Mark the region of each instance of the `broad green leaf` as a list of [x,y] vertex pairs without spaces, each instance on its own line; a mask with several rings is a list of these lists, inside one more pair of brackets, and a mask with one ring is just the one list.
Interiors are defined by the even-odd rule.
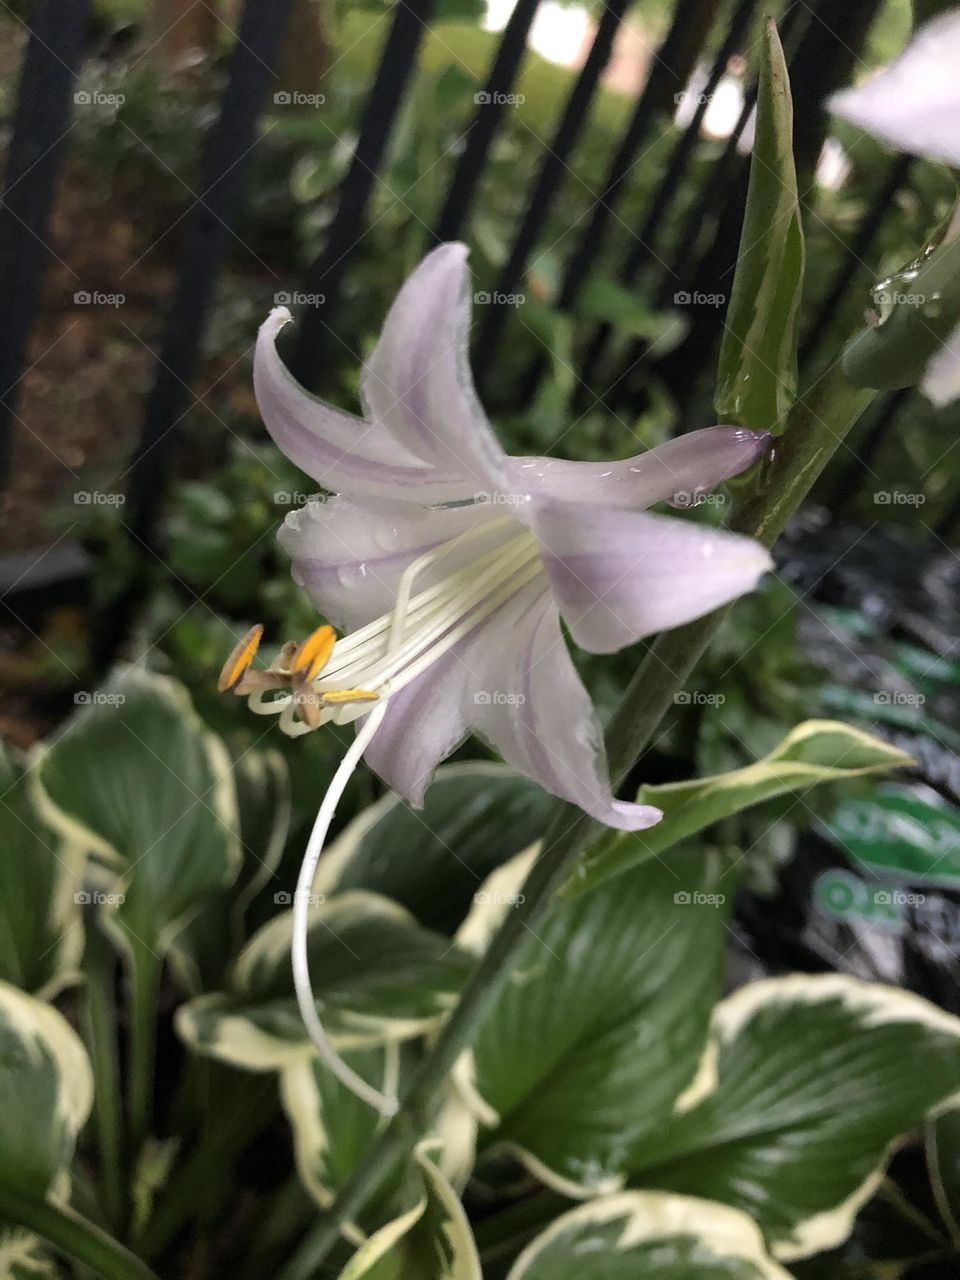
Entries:
[[139,667],[120,669],[67,723],[63,730],[39,751],[31,776],[43,818],[69,843],[94,857],[90,873],[109,899],[108,920],[128,943],[162,953],[208,896],[231,884],[240,864],[235,796],[229,758],[222,743],[205,729],[181,684]]
[[239,829],[242,858],[239,874],[228,890],[208,898],[198,913],[181,932],[176,943],[176,957],[191,989],[208,991],[221,986],[245,939],[244,914],[250,902],[266,886],[272,882],[279,890],[276,870],[282,855],[290,821],[290,791],[287,765],[279,751],[246,750],[232,765],[239,812]]
[[561,1216],[520,1255],[507,1280],[597,1280],[790,1280],[788,1273],[766,1254],[761,1233],[748,1216],[725,1205],[688,1197],[651,1192],[629,1192],[597,1200]]
[[788,793],[797,793],[819,782],[841,780],[911,764],[909,755],[862,731],[838,722],[813,720],[797,726],[769,755],[752,765],[724,774],[681,783],[642,787],[637,800],[663,809],[664,819],[654,827],[640,833],[611,833],[588,850],[562,891],[562,896],[574,897],[613,876],[654,857],[718,821],[757,804]]
[[427,1280],[482,1280],[480,1265],[468,1220],[455,1192],[431,1159],[431,1142],[423,1142],[416,1149],[415,1158],[421,1186],[419,1196],[413,1207],[369,1237],[340,1274],[339,1280]]
[[[351,891],[311,907],[308,952],[318,1009],[326,1030],[342,1050],[408,1039],[430,1030],[453,1004],[473,961],[445,937],[423,928],[400,905],[365,891]],[[273,1069],[289,1064],[296,1055],[311,1051],[296,1002],[290,964],[292,911],[283,912],[258,931],[238,958],[228,992],[196,999],[180,1009],[177,1022],[181,1036],[198,1050],[250,1069]]]
[[759,1224],[774,1255],[783,1260],[801,1258],[836,1246],[848,1236],[857,1213],[880,1185],[891,1143],[923,1122],[926,1114],[956,1091],[960,1073],[960,1020],[910,993],[838,974],[768,979],[745,986],[718,1005],[699,1086],[673,1123],[635,1152],[633,1177],[648,1186],[690,1195],[708,1195],[746,1211]]
[[[530,1168],[557,1190],[577,1195],[614,1190],[623,1183],[633,1153],[670,1117],[676,1101],[697,1074],[711,1013],[720,988],[728,886],[718,855],[685,849],[669,866],[653,863],[572,903],[558,904],[544,923],[531,932],[513,964],[511,976],[484,1021],[471,1053],[458,1064],[458,1079],[483,1124],[493,1127],[487,1141],[508,1143]],[[503,872],[491,882],[490,898],[501,906],[510,896]],[[468,946],[476,940],[476,920],[467,920],[460,937]]]
[[927,1153],[931,1182],[937,1204],[945,1225],[955,1243],[960,1247],[960,1108],[953,1106],[945,1109],[930,1119],[927,1130]]
[[960,821],[955,807],[932,793],[913,788],[889,785],[879,788],[869,796],[843,800],[821,826],[859,864],[902,883],[939,885],[951,888],[960,887]]
[[487,876],[540,835],[552,799],[540,788],[505,766],[490,762],[471,762],[440,768],[428,791],[424,808],[414,811],[391,792],[358,816],[323,854],[315,888],[328,896],[350,889],[372,890],[398,902],[412,912],[425,927],[452,934],[463,919]]
[[84,938],[78,899],[81,859],[42,823],[30,800],[28,782],[20,761],[0,745],[0,979],[48,998],[74,978],[82,951]]
[[0,983],[0,1183],[31,1198],[62,1194],[77,1137],[91,1110],[93,1091],[92,1077],[85,1049],[65,1019],[49,1005],[5,983]]
[[757,119],[744,221],[720,354],[715,405],[720,417],[754,429],[782,430],[797,393],[797,329],[804,274],[804,243],[792,147],[793,115],[788,74],[775,23],[769,18],[765,24],[764,49],[757,108]]

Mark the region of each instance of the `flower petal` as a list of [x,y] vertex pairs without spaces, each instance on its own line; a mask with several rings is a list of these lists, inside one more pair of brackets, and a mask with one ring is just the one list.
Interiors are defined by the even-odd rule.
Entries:
[[446,474],[463,477],[470,493],[509,489],[507,460],[479,403],[469,369],[470,285],[466,246],[449,242],[432,251],[406,281],[390,309],[377,347],[365,365],[361,380],[361,397],[366,418],[385,427],[404,449]]
[[952,332],[949,338],[927,365],[921,385],[921,390],[936,407],[942,407],[960,397],[960,326]]
[[468,498],[477,488],[457,475],[442,474],[407,449],[385,430],[325,404],[302,387],[289,371],[276,350],[276,335],[292,319],[287,308],[275,307],[259,330],[254,363],[254,389],[262,418],[276,445],[300,468],[326,489],[367,497],[405,498],[430,503]]
[[[325,500],[317,498],[287,515],[277,538],[292,560],[292,575],[322,615],[338,627],[353,630],[392,610],[401,576],[412,560],[450,539],[502,515],[491,505],[435,509],[404,502],[376,502],[376,506],[338,496]],[[441,576],[449,575],[506,536],[521,531],[519,526],[498,526],[487,539],[485,535],[452,549],[418,578],[414,590],[421,591]]]
[[563,617],[578,645],[592,652],[612,652],[648,635],[683,624],[753,589],[772,563],[767,550],[751,539],[676,518],[575,504],[544,503],[537,506],[532,526],[540,541],[542,558]]
[[960,165],[960,130],[957,123],[960,110],[960,77],[956,74],[960,61],[960,11],[955,9],[926,23],[901,55],[885,68],[858,87],[837,93],[829,99],[828,106],[832,112],[862,127],[898,149],[942,160],[953,166]]
[[636,831],[654,825],[662,816],[656,808],[614,800],[611,792],[601,731],[588,695],[572,663],[560,629],[558,610],[541,580],[531,584],[422,676],[391,697],[383,722],[366,753],[367,763],[394,789],[415,805],[420,805],[434,769],[474,729],[491,742],[508,764],[538,782],[548,791],[576,805],[607,826]]
[[729,426],[715,426],[682,435],[642,454],[621,461],[607,462],[581,462],[550,458],[513,458],[515,486],[531,495],[573,502],[592,502],[634,509],[642,508],[664,501],[680,507],[692,506],[698,494],[711,490],[724,481],[750,468],[769,447],[770,434]]

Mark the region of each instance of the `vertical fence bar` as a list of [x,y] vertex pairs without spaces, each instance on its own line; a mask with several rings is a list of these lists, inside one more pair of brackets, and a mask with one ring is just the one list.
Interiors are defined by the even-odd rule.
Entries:
[[810,364],[819,344],[845,299],[848,291],[858,273],[865,268],[865,261],[872,252],[875,241],[897,192],[907,181],[914,157],[902,153],[894,159],[885,179],[860,222],[847,252],[841,260],[839,267],[809,327],[800,352],[800,365],[803,370]]
[[363,234],[368,201],[423,39],[434,8],[434,0],[399,0],[365,107],[353,159],[342,185],[338,204],[323,251],[308,274],[307,291],[323,298],[323,302],[307,310],[300,321],[292,369],[302,384],[314,390],[318,383],[321,364],[319,358],[327,331],[325,316],[335,313],[351,252]]
[[237,213],[258,120],[270,82],[291,0],[247,0],[231,57],[229,76],[219,115],[204,158],[201,186],[202,198],[194,208],[156,372],[156,378],[147,405],[142,436],[132,464],[128,499],[129,525],[135,537],[147,545],[152,541],[181,417],[190,401],[190,384],[197,372],[208,310],[229,241],[230,226]]
[[[608,0],[604,7],[590,51],[566,104],[559,124],[546,150],[526,211],[514,240],[508,260],[501,273],[494,292],[506,295],[522,278],[530,256],[566,170],[568,157],[578,137],[602,74],[610,58],[614,40],[630,0]],[[506,317],[506,308],[492,303],[481,326],[473,357],[473,365],[481,379],[489,370]]]
[[466,146],[458,163],[438,220],[436,238],[439,242],[457,239],[466,219],[492,143],[507,104],[507,99],[520,67],[526,48],[528,34],[540,0],[519,0],[503,32],[484,90],[485,100],[480,101],[468,134]]
[[[678,195],[679,187],[699,136],[701,126],[710,99],[725,71],[730,58],[743,38],[756,5],[756,0],[741,0],[733,15],[721,48],[711,68],[702,98],[688,124],[676,141],[664,175],[652,197],[647,216],[634,244],[628,250],[617,273],[621,285],[630,287],[635,284],[644,266],[655,254],[654,245],[664,218]],[[588,345],[581,368],[580,382],[574,395],[572,407],[576,413],[584,409],[591,393],[590,388],[598,367],[603,359],[613,333],[611,326],[603,323],[597,327]],[[692,66],[686,70],[689,77]]]
[[20,81],[0,211],[0,296],[3,300],[4,316],[0,332],[0,489],[6,483],[16,410],[28,338],[37,305],[46,251],[44,243],[70,125],[73,84],[84,46],[90,0],[45,0],[35,8]]

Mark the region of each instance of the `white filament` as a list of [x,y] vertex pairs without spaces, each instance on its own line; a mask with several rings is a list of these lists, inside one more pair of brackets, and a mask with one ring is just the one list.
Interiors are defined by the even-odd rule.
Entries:
[[[399,1103],[395,1094],[378,1091],[354,1071],[337,1052],[326,1033],[317,1012],[308,959],[309,905],[319,860],[339,800],[386,713],[389,696],[418,675],[541,571],[535,541],[527,532],[513,538],[411,599],[412,586],[416,577],[455,547],[505,522],[497,519],[473,528],[413,561],[400,578],[394,610],[338,643],[317,688],[360,687],[377,690],[381,698],[372,708],[362,703],[331,710],[328,719],[339,713],[367,717],[338,767],[322,801],[302,861],[294,900],[291,951],[294,987],[302,1021],[322,1061],[348,1090],[386,1117],[396,1114]],[[266,700],[261,694],[251,696],[250,705],[259,714],[280,714],[281,727],[291,736],[310,731],[308,726],[295,719],[296,701],[288,694]]]

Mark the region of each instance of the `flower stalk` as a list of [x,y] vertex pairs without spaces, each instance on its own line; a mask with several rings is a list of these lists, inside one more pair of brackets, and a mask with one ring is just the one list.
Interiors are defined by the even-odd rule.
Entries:
[[[546,913],[588,839],[601,828],[592,818],[569,803],[560,802],[543,838],[542,850],[523,887],[521,903],[509,913],[480,962],[460,1000],[410,1084],[396,1114],[379,1135],[334,1204],[280,1274],[277,1280],[310,1280],[337,1242],[341,1223],[356,1219],[374,1194],[411,1151],[428,1126],[440,1091],[459,1054],[468,1046],[510,972],[512,959]],[[849,386],[836,364],[825,373],[804,399],[796,404],[774,454],[748,490],[738,497],[731,526],[771,547],[875,393]],[[631,680],[608,731],[607,742],[612,781],[618,786],[640,757],[670,705],[723,620],[729,605],[657,636]]]

